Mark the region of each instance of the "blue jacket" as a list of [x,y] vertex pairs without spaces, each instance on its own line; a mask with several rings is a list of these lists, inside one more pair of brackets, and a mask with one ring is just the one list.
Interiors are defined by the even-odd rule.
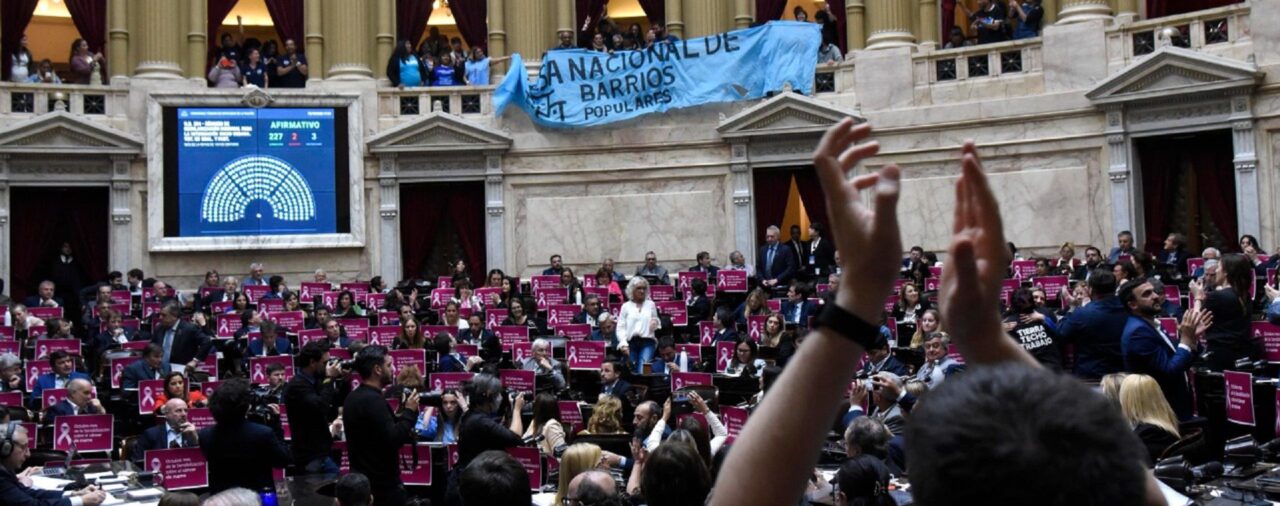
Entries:
[[1084,379],[1098,380],[1107,374],[1124,371],[1124,365],[1121,350],[1121,339],[1130,314],[1118,297],[1112,296],[1089,304],[1065,317],[1058,323],[1058,332],[1066,342],[1075,343],[1075,361],[1074,374]]
[[1127,321],[1122,338],[1123,359],[1126,372],[1144,374],[1150,376],[1156,380],[1173,410],[1180,420],[1188,420],[1192,415],[1192,400],[1186,376],[1194,356],[1193,352],[1170,341],[1148,322],[1136,316],[1130,316]]
[[[798,324],[798,326],[807,328],[810,316],[816,315],[817,311],[817,305],[808,300],[803,300],[798,304],[794,303],[789,300],[784,300],[781,304],[781,314],[785,322]],[[797,304],[800,306],[800,314],[798,320],[794,318]]]
[[1268,321],[1273,324],[1280,325],[1280,299],[1276,299],[1268,305],[1265,311],[1265,315]]
[[762,246],[757,257],[757,277],[762,280],[777,279],[779,284],[785,285],[790,282],[797,269],[797,261],[794,250],[787,244],[779,242],[776,247],[772,269],[769,269],[768,258],[769,245]]
[[[276,348],[279,355],[288,355],[292,353],[292,349],[290,341],[286,338],[278,336],[276,338]],[[264,345],[262,339],[253,340],[248,343],[249,350],[252,356],[262,356]]]
[[[56,383],[55,374],[51,372],[39,376],[36,381],[30,396],[31,401],[38,406],[43,390],[47,388],[56,388]],[[86,374],[78,371],[72,371],[69,376],[68,381],[76,379],[83,379],[87,381],[91,381],[90,377]]]
[[[150,368],[145,359],[139,359],[129,365],[122,371],[121,388],[126,389],[137,389],[140,381],[145,380],[155,379],[155,370]],[[161,378],[169,372],[169,364],[161,364],[159,370]]]
[[[47,408],[45,415],[45,421],[50,424],[54,421],[56,417],[63,416],[71,416],[75,414],[73,407],[70,401],[64,399],[56,404]],[[81,414],[101,414],[91,405],[87,405]]]
[[26,487],[21,484],[14,473],[0,465],[0,504],[11,506],[70,506],[70,500],[62,497],[62,491],[44,491]]

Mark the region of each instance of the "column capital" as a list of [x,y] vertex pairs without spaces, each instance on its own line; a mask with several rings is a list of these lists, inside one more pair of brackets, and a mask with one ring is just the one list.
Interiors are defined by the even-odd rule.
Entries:
[[1108,0],[1062,0],[1062,5],[1059,15],[1058,24],[1065,24],[1095,20],[1105,20],[1110,21],[1112,17],[1112,11]]

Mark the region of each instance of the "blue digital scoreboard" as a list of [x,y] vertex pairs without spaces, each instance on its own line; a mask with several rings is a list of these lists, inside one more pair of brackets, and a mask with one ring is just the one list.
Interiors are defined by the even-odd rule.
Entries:
[[172,108],[166,111],[166,236],[191,237],[214,236],[245,236],[336,233],[349,231],[346,186],[347,179],[345,110],[332,108]]

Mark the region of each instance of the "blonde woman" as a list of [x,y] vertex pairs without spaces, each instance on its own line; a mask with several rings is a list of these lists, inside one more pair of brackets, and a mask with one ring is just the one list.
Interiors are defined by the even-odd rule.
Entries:
[[622,422],[622,404],[619,398],[609,395],[601,397],[594,407],[592,415],[588,421],[585,429],[578,434],[593,434],[597,435],[606,434],[625,434]]
[[579,443],[568,447],[561,456],[559,471],[559,480],[556,495],[552,504],[558,505],[563,504],[571,481],[577,476],[582,473],[599,467],[602,457],[602,451],[599,446],[588,443]]
[[1100,387],[1102,394],[1118,408],[1120,407],[1119,400],[1119,395],[1121,384],[1128,373],[1111,373],[1102,377],[1100,381]]
[[1150,376],[1139,374],[1130,374],[1125,377],[1121,383],[1119,395],[1120,404],[1123,414],[1132,426],[1134,432],[1147,448],[1150,458],[1148,464],[1151,465],[1160,458],[1164,451],[1178,441],[1180,437],[1178,424],[1175,414],[1165,398],[1159,384]]
[[749,293],[746,299],[734,312],[737,325],[747,325],[747,317],[752,316],[767,315],[770,313],[767,303],[768,298],[764,290],[757,288]]
[[644,364],[652,360],[656,349],[655,330],[660,326],[655,304],[648,298],[649,284],[643,277],[635,276],[627,286],[627,302],[622,305],[617,321],[616,334],[618,342],[626,345],[635,374],[642,374]]
[[910,347],[917,349],[922,348],[928,336],[934,333],[942,332],[942,327],[940,321],[940,313],[935,309],[930,308],[924,311],[918,320],[918,324],[910,342]]

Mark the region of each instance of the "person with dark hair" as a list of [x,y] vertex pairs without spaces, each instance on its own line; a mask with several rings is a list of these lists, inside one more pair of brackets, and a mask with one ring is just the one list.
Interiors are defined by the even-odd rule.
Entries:
[[421,86],[425,83],[423,77],[429,75],[424,62],[413,52],[412,41],[403,38],[395,49],[386,66],[386,76],[393,86],[400,88]]
[[306,55],[299,52],[296,42],[292,39],[285,39],[284,43],[285,49],[285,54],[281,55],[276,59],[276,63],[268,68],[274,68],[274,73],[270,75],[278,84],[273,86],[279,88],[303,88],[307,79],[309,71]]
[[809,319],[817,313],[817,305],[808,299],[812,294],[810,284],[793,280],[788,289],[787,299],[781,302],[781,312],[786,322],[802,328],[808,328]]
[[31,452],[31,448],[35,446],[35,434],[29,434],[27,428],[16,422],[0,425],[0,444],[8,447],[7,451],[0,454],[0,503],[9,506],[97,506],[103,503],[108,496],[105,492],[95,487],[64,491],[60,488],[55,490],[42,490],[32,487],[29,476],[34,473],[38,474],[38,467],[31,467],[19,474]]
[[564,429],[560,421],[558,399],[554,393],[544,391],[537,394],[534,401],[533,410],[533,417],[523,436],[526,440],[541,436],[542,440],[536,445],[544,455],[559,458],[567,448]]
[[711,317],[712,305],[710,300],[707,295],[708,282],[701,279],[693,279],[690,283],[689,293],[686,298],[687,316],[686,328],[697,330],[699,323]]
[[194,371],[199,363],[205,360],[212,346],[211,337],[195,324],[180,320],[181,308],[175,301],[163,305],[160,309],[157,327],[152,332],[151,341],[162,346],[164,363],[170,364],[170,369],[174,371],[188,370]]
[[[802,262],[808,275],[816,279],[822,279],[833,272],[836,265],[835,256],[835,244],[830,240],[825,238],[825,226],[819,222],[812,222],[808,228],[810,240],[804,244]],[[819,16],[825,15],[825,11],[818,11]]]
[[1112,264],[1112,272],[1118,286],[1129,280],[1139,278],[1141,274],[1137,266],[1138,257],[1135,255],[1128,260],[1119,262]]
[[1207,281],[1199,280],[1192,281],[1190,285],[1192,299],[1202,304],[1202,308],[1213,315],[1212,322],[1203,335],[1207,345],[1205,360],[1209,368],[1216,371],[1235,369],[1238,360],[1245,359],[1256,362],[1262,355],[1260,342],[1255,342],[1250,331],[1252,307],[1251,290],[1255,280],[1253,263],[1243,254],[1228,254],[1223,256],[1212,280]]
[[295,361],[297,372],[286,385],[282,397],[291,419],[291,452],[299,474],[336,473],[339,468],[329,455],[333,439],[328,427],[330,421],[338,416],[337,407],[341,405],[350,389],[350,382],[344,379],[347,373],[335,362],[330,361],[327,344],[322,341],[312,341],[303,346]]
[[891,372],[898,376],[909,376],[909,371],[906,365],[892,354],[887,338],[881,332],[870,344],[870,348],[866,350],[868,361],[862,370],[863,375],[870,376],[882,371]]
[[1187,313],[1179,325],[1178,332],[1178,345],[1174,347],[1155,319],[1161,312],[1159,304],[1161,297],[1147,280],[1139,279],[1128,282],[1121,287],[1119,297],[1131,312],[1121,342],[1126,372],[1144,374],[1154,378],[1179,420],[1188,420],[1192,415],[1192,400],[1186,374],[1199,350],[1198,339],[1213,322],[1213,314],[1206,311],[1194,309]]
[[722,307],[715,313],[714,326],[713,342],[734,342],[738,340],[739,336],[737,330],[737,320],[734,315],[734,313],[729,311],[727,307]]
[[661,444],[646,457],[637,458],[628,486],[628,492],[639,492],[647,504],[681,506],[702,506],[713,487],[709,469],[694,446],[669,440]]
[[1114,296],[1116,289],[1116,278],[1108,269],[1098,269],[1088,276],[1088,291],[1090,302],[1084,307],[1074,310],[1058,323],[1058,332],[1064,343],[1073,343],[1075,347],[1075,363],[1073,374],[1083,379],[1096,381],[1106,375],[1124,370],[1120,343],[1129,314],[1128,310],[1120,299]]
[[208,406],[208,399],[199,389],[191,390],[186,377],[180,372],[170,372],[164,376],[164,385],[161,391],[156,393],[155,397],[157,409],[168,401],[174,399],[184,400],[192,408],[203,408]]
[[766,362],[758,357],[759,353],[758,345],[752,339],[739,339],[735,346],[735,352],[724,372],[725,376],[736,377],[759,377],[765,366]]
[[262,321],[259,325],[260,339],[249,341],[247,346],[248,350],[248,355],[253,357],[288,355],[292,354],[292,345],[288,338],[283,336],[279,335],[279,330],[275,322],[271,321]]
[[337,506],[370,506],[374,501],[371,490],[371,485],[367,477],[357,472],[351,472],[336,481],[334,494]]
[[210,401],[210,411],[216,423],[197,432],[202,454],[208,462],[210,493],[216,493],[229,488],[240,487],[256,490],[274,487],[272,469],[287,467],[291,462],[288,450],[284,444],[278,416],[274,418],[274,428],[246,420],[250,399],[250,384],[242,378],[234,378],[222,382],[212,395]]
[[433,343],[438,359],[438,372],[466,372],[468,369],[467,358],[456,352],[456,341],[450,334],[443,332],[438,332],[434,338]]
[[864,454],[846,460],[841,466],[836,476],[838,490],[835,494],[837,506],[893,506],[897,504],[889,492],[890,472],[882,460],[871,455]]
[[374,488],[375,504],[398,506],[406,503],[407,495],[399,473],[399,449],[405,444],[412,444],[416,438],[414,430],[419,401],[417,390],[411,390],[401,401],[400,409],[393,413],[382,394],[383,389],[393,382],[393,363],[387,349],[379,344],[364,347],[355,358],[355,371],[362,379],[361,385],[348,395],[344,403],[343,417],[351,470],[366,474]]
[[1031,290],[1027,288],[1019,288],[1012,293],[1012,302],[1004,317],[1004,327],[1009,336],[1016,341],[1041,364],[1054,371],[1060,371],[1062,367],[1062,346],[1056,331],[1043,314],[1038,311]]
[[[488,374],[478,374],[464,384],[463,392],[468,408],[463,416],[458,437],[458,461],[449,477],[448,491],[446,497],[446,504],[458,504],[460,474],[481,455],[493,451],[504,453],[506,449],[521,445],[524,426],[521,414],[525,403],[523,395],[515,395],[511,401],[510,424],[502,426],[503,388],[498,378]],[[527,490],[527,482],[521,487]]]
[[[87,41],[82,38],[77,38],[72,43],[68,62],[71,72],[70,76],[63,82],[69,84],[92,84],[92,77],[95,71],[100,69],[106,63],[101,52],[92,53]],[[96,64],[99,69],[94,69]]]
[[54,388],[68,388],[68,384],[73,380],[78,379],[90,381],[90,376],[75,369],[75,358],[65,351],[58,350],[49,354],[48,359],[52,371],[41,375],[37,378],[31,392],[30,400],[33,405],[38,406],[42,398],[43,390]]
[[169,372],[168,365],[163,362],[163,349],[160,345],[153,343],[148,343],[140,358],[128,366],[122,372],[120,387],[127,390],[137,389],[139,381],[160,379]]
[[[523,466],[506,452],[498,450],[490,450],[477,455],[469,466],[460,472],[458,489],[459,495],[452,504],[460,504],[466,506],[492,505],[497,506],[524,506],[533,504],[528,475]],[[455,471],[459,470],[462,466],[455,466]]]

